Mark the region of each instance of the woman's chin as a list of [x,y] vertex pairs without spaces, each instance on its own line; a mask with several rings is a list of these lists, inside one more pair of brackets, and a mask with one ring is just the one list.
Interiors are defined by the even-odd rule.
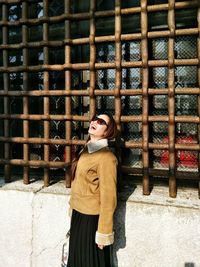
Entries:
[[89,136],[91,134],[95,134],[95,130],[91,129],[89,129],[88,132]]

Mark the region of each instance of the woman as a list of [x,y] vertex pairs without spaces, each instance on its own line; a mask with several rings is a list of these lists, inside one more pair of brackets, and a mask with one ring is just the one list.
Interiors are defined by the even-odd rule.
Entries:
[[112,139],[116,137],[117,130],[115,121],[111,115],[107,114],[103,114],[96,116],[91,120],[88,132],[89,137],[85,147],[80,153],[72,179],[70,206],[72,210],[69,251],[68,267],[110,267],[110,245],[114,242],[113,223],[113,216],[116,206],[116,189],[117,167],[117,160],[113,153],[108,149],[108,139]]

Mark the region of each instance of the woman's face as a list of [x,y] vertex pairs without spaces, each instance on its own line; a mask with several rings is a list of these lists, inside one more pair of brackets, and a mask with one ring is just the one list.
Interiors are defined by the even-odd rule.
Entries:
[[103,114],[96,116],[90,123],[89,129],[88,132],[91,138],[100,139],[104,138],[105,134],[106,133],[109,122],[109,117],[107,115]]

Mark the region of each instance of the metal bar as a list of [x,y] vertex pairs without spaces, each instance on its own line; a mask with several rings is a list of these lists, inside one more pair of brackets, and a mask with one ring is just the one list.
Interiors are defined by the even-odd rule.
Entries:
[[[178,94],[185,95],[194,95],[192,94],[196,95],[200,94],[200,88],[175,88],[174,93],[176,95],[180,95]],[[153,89],[149,88],[148,91],[149,95],[159,95],[157,94],[163,95],[167,95],[168,93],[168,89]]]
[[[35,160],[27,161],[15,159],[11,160],[0,159],[0,164],[7,164],[19,166],[30,167],[52,168],[65,168],[69,166],[64,162],[57,162],[33,161]],[[142,175],[143,174],[143,170],[142,169],[124,166],[122,166],[120,170],[124,173],[133,174],[138,174]],[[163,177],[167,177],[168,175],[168,170],[164,170],[154,169],[149,168],[148,172],[149,172],[150,175]],[[191,180],[191,172],[176,171],[176,173],[175,173],[177,178],[183,180]],[[192,175],[192,180],[196,180],[199,181],[199,173],[197,172],[193,172]]]
[[[8,22],[3,20],[2,22],[3,24],[12,25],[14,24],[18,26],[22,24],[28,24],[35,25],[46,23],[55,23],[66,20],[85,20],[90,18],[91,14],[86,12],[84,13],[78,13],[72,14],[66,13],[59,16],[49,17],[45,15],[38,19],[32,19],[24,18],[16,22]],[[193,8],[198,6],[198,0],[194,0],[190,2],[186,1],[175,3],[175,9],[189,8]],[[147,11],[149,12],[164,11],[169,9],[169,4],[159,4],[155,5],[148,5],[147,7]],[[100,18],[114,16],[115,12],[112,10],[106,10],[102,11],[95,11],[93,17],[96,18]],[[138,13],[142,12],[141,11],[141,7],[135,7],[131,8],[121,9],[121,14],[124,15],[130,15]],[[1,0],[0,3],[3,4],[11,4],[24,2],[26,0]],[[37,1],[30,0],[26,1],[28,3],[35,2]]]
[[[0,96],[89,96],[89,90],[87,89],[81,89],[79,90],[68,90],[70,91],[62,90],[54,90],[48,91],[44,90],[40,91],[36,90],[26,91],[7,91],[9,92],[0,91]],[[200,88],[175,88],[174,94],[190,95],[200,95]],[[142,89],[120,89],[120,92],[119,92],[121,96],[130,95],[142,95]],[[115,94],[113,90],[107,89],[101,90],[97,89],[96,88],[94,92],[95,96],[112,96]],[[148,94],[151,95],[168,95],[168,89],[162,88],[164,89],[158,89],[148,88]]]
[[[52,168],[50,167],[59,168],[63,168],[67,167],[66,163],[62,162],[50,162],[48,163],[44,161],[40,162],[41,164],[39,165],[37,161],[30,161],[26,162],[21,160],[11,160],[10,159],[9,164],[16,165],[20,165],[32,167],[41,167]],[[135,168],[124,166],[123,165],[121,169],[123,173],[136,174],[142,174],[143,172],[143,170],[138,168]],[[156,169],[158,170],[150,169],[148,171],[150,175],[165,177],[169,176],[168,175],[168,170],[162,170]],[[186,179],[191,180],[191,173],[189,172],[176,171],[176,177],[182,180],[182,179]],[[197,173],[193,173],[193,175],[192,179],[195,180],[199,180],[199,174],[196,172]],[[0,164],[5,164],[5,160],[0,160]]]
[[18,159],[0,159],[0,164],[13,165],[27,167],[33,167],[50,168],[63,168],[67,167],[67,164],[64,162],[51,161],[47,162],[42,160],[38,161],[31,160],[27,161]]
[[89,110],[90,114],[90,118],[92,118],[96,112],[96,98],[94,94],[95,87],[96,83],[96,74],[95,69],[96,55],[95,36],[96,31],[95,22],[95,15],[94,17],[96,6],[96,0],[90,0],[90,33],[89,37],[90,53],[90,60],[89,64],[90,74],[90,85],[89,90],[90,102],[90,106]]
[[[83,96],[81,95],[89,96],[89,91],[87,90],[81,89],[79,90],[69,90],[71,91],[63,90],[54,90],[48,91],[44,90],[40,91],[39,90],[23,91],[10,91],[8,92],[0,91],[0,96]],[[99,90],[99,94],[100,93],[103,91]],[[107,90],[107,92],[110,92],[110,90]],[[112,91],[111,93],[113,94]]]
[[[197,16],[198,28],[199,32],[197,40],[197,50],[199,63],[198,68],[198,85],[200,89],[200,7],[199,5]],[[199,150],[198,157],[198,167],[199,179],[200,177],[200,152]],[[200,93],[198,96],[198,113],[200,119]],[[200,145],[200,121],[199,119],[198,128],[198,141]],[[199,180],[198,189],[198,193],[200,199],[200,182]]]
[[33,137],[35,138],[13,137],[0,137],[0,142],[4,142],[13,143],[11,142],[18,143],[36,144],[45,144],[62,145],[81,145],[85,144],[85,141],[83,140],[71,139],[73,140],[57,139],[51,139],[41,138]]
[[[47,43],[48,43],[49,37],[49,25],[46,21],[44,24],[43,22],[43,41]],[[44,106],[44,111],[43,111],[46,116],[49,116],[50,113],[49,98],[48,96],[45,96],[43,100]],[[49,73],[46,69],[46,71],[44,71],[44,78],[43,82],[44,88],[45,91],[49,91]],[[44,122],[44,138],[48,139],[50,134],[50,121],[46,120]],[[50,148],[48,144],[45,144],[44,147],[44,161],[48,162],[50,159]],[[48,46],[44,46],[43,48],[44,60],[44,64],[47,65],[49,64],[49,55]],[[44,186],[49,186],[50,181],[49,174],[49,170],[48,168],[44,168]],[[48,17],[49,0],[43,0],[43,7],[44,17]]]
[[[164,30],[160,31],[150,31],[147,33],[147,37],[150,38],[154,38],[169,37],[170,35],[170,31],[168,30]],[[189,35],[197,35],[198,33],[198,28],[191,28],[189,29],[179,29],[175,30],[175,34],[176,36]],[[121,41],[125,41],[140,40],[142,37],[141,33],[133,33],[129,34],[122,34],[121,37]],[[110,42],[115,41],[114,36],[110,35],[106,35],[108,36],[96,36],[95,39],[95,43]],[[74,39],[71,40],[71,44],[76,45],[80,44],[84,44],[89,43],[89,38],[85,37],[84,38],[80,38]]]
[[[122,52],[121,37],[122,30],[121,19],[121,0],[115,0],[115,61],[116,67],[115,74],[116,72],[115,79],[115,87],[114,92],[115,100],[114,105],[115,103],[115,119],[117,126],[118,131],[121,132],[121,118],[122,110],[121,105],[122,107],[121,101],[121,97],[122,77],[122,67],[121,65],[122,61],[122,57],[121,50]],[[115,144],[117,158],[118,158],[118,183],[119,185],[122,181],[121,165],[122,157],[122,151],[120,147],[120,136],[116,136],[116,146]]]
[[20,114],[16,114],[8,115],[0,114],[0,119],[14,119],[31,120],[77,120],[84,121],[88,120],[86,116],[72,115],[39,115],[32,114],[30,115]]
[[[82,140],[74,139],[70,140],[58,139],[35,138],[14,137],[13,137],[0,137],[0,142],[16,143],[39,144],[44,144],[63,145],[69,145],[67,146],[74,145],[84,145],[86,141]],[[194,144],[188,143],[190,144],[183,143],[179,143],[181,144],[176,143],[175,146],[175,150],[199,151],[200,151],[200,144],[192,143]],[[130,148],[142,148],[142,142],[125,141],[121,147]],[[159,150],[168,149],[168,143],[149,143],[148,147],[150,148],[148,149],[157,149]]]
[[141,30],[142,38],[141,42],[142,60],[142,110],[142,144],[143,152],[142,150],[143,166],[143,194],[146,195],[150,195],[149,178],[148,170],[149,168],[149,151],[148,147],[149,137],[148,113],[149,108],[148,89],[149,79],[148,58],[148,41],[147,36],[148,26],[147,5],[147,0],[141,0]]
[[[28,115],[29,113],[29,101],[28,96],[24,96],[23,99],[23,113],[24,115]],[[29,135],[29,120],[23,120],[23,134],[24,138],[28,139]],[[26,25],[22,25],[22,41],[23,43],[27,43],[28,41],[28,29]],[[25,143],[23,145],[23,159],[26,161],[30,160],[29,159],[29,145]],[[23,178],[24,184],[29,184],[29,167],[24,167],[23,172]],[[26,68],[28,65],[28,50],[27,48],[23,48],[23,66]],[[28,91],[28,74],[29,73],[25,72],[23,74],[23,87],[24,91]],[[26,19],[28,15],[27,13],[28,11],[28,7],[26,2],[23,2],[22,5],[22,19]]]
[[[163,30],[161,31],[150,31],[147,33],[147,37],[150,38],[156,38],[165,37],[169,37],[170,33],[170,31],[168,30]],[[198,28],[191,28],[189,29],[179,29],[175,30],[175,34],[176,36],[189,35],[197,35],[198,33]],[[122,34],[121,36],[121,40],[124,41],[139,40],[142,38],[141,33],[133,33],[129,34]],[[110,42],[115,41],[114,36],[108,35],[106,36],[96,36],[95,39],[95,43]],[[84,38],[80,38],[74,39],[71,40],[71,44],[76,45],[80,44],[84,44],[89,43],[89,38],[85,37]]]
[[[191,178],[191,172],[176,171],[175,174],[176,174],[176,178],[182,180],[197,180],[197,181],[199,180],[199,176],[198,172],[193,172],[192,175],[192,179]],[[153,169],[149,168],[148,173],[149,171],[149,175],[154,176],[161,177],[165,177],[167,181],[169,172],[167,169]],[[139,175],[142,177],[143,172],[142,168],[136,168],[124,166],[122,166],[121,170],[123,173],[130,174],[134,174]]]
[[[14,72],[21,72],[42,71],[54,71],[75,70],[87,70],[91,69],[91,65],[88,63],[75,63],[77,64],[65,63],[67,64],[57,65],[51,65],[45,64],[38,66],[24,66],[10,67],[8,68],[4,67],[0,67],[0,72],[7,72],[9,73]],[[175,60],[174,62],[176,66],[180,66],[189,65],[193,66],[198,65],[198,59],[181,59],[179,60]],[[166,60],[151,60],[147,61],[147,66],[152,67],[161,67],[168,66],[168,61]],[[130,62],[122,62],[121,65],[124,68],[138,68],[143,66],[143,65],[142,61],[134,61]],[[115,63],[94,63],[94,69],[108,69],[115,68]]]
[[33,2],[37,2],[40,0],[0,0],[0,3],[3,4],[9,4],[20,3],[24,1],[27,1],[29,3]]
[[[71,91],[71,72],[72,71],[69,70],[65,71],[65,92],[70,94],[66,97],[65,102],[65,114],[70,116],[71,114],[71,99],[70,95]],[[71,121],[66,121],[65,124],[65,138],[69,143],[72,138],[72,136],[71,131],[72,133]],[[71,146],[66,146],[65,149],[65,158],[66,164],[70,164],[72,160],[72,151]],[[71,62],[71,47],[68,43],[65,47],[65,64],[70,64]],[[70,28],[71,30],[70,20],[66,20],[65,23],[65,38],[69,40],[70,40],[71,34]],[[71,180],[70,173],[66,170],[65,177],[66,187],[70,187],[71,185]],[[70,14],[70,5],[71,1],[69,0],[65,0],[65,14]]]
[[[4,159],[0,159],[0,164],[4,164],[8,163],[13,165],[28,166],[40,167],[45,168],[43,167],[50,168],[63,168],[67,167],[66,163],[60,162],[48,162],[48,163],[44,161],[31,161],[27,162],[22,160],[13,160],[7,161]],[[149,169],[148,171],[150,175],[166,176],[168,175],[168,171],[162,170],[153,170]],[[122,170],[124,173],[124,168],[126,169],[126,172],[130,173],[134,173],[136,174],[141,173],[142,175],[143,171],[142,169],[137,169],[129,167],[124,167],[122,165]],[[189,171],[188,173],[182,172],[177,171],[176,174],[177,175],[182,179],[191,179],[191,174]],[[199,174],[193,172],[192,179],[196,179],[199,180]]]
[[[24,47],[29,48],[38,48],[46,46],[51,47],[62,47],[65,45],[73,45],[88,44],[89,42],[89,37],[83,37],[85,38],[70,39],[66,39],[62,41],[50,41],[46,42],[42,41],[36,42],[23,43],[15,44],[2,44],[0,45],[0,49],[6,49],[10,50],[15,49],[23,49]],[[175,35],[177,36],[194,35],[198,35],[198,28],[192,28],[188,29],[179,29],[175,30]],[[152,31],[147,33],[147,35],[149,39],[154,38],[169,37],[170,35],[170,31],[168,30],[165,30],[161,31]],[[121,41],[126,41],[141,40],[142,38],[141,33],[134,33],[130,34],[122,34],[121,37]],[[115,40],[115,36],[110,35],[106,36],[96,36],[95,39],[95,43],[112,42],[116,41]]]
[[120,123],[121,112],[122,114],[121,107],[121,102],[120,91],[122,83],[122,71],[121,60],[122,62],[121,53],[121,8],[121,0],[115,0],[115,63],[116,67],[115,86],[114,92],[115,98],[115,120],[117,124],[118,130],[122,129],[121,128]]
[[168,22],[168,26],[170,31],[170,37],[168,41],[168,106],[169,122],[168,126],[169,146],[169,193],[170,197],[176,197],[177,192],[176,183],[175,170],[176,166],[175,151],[175,96],[174,91],[175,83],[174,74],[175,76],[174,65],[174,47],[175,25],[175,14],[174,10],[175,6],[175,1],[173,0],[169,0]]
[[[73,120],[76,121],[89,121],[88,117],[86,116],[72,115],[32,115],[18,114],[8,115],[0,114],[0,119],[8,120],[9,119],[29,120],[38,120],[36,121],[45,120],[43,121],[55,120],[60,121],[58,120],[69,121]],[[199,116],[175,116],[175,122],[200,123],[200,119]],[[135,122],[141,122],[142,120],[142,115],[133,115],[131,116],[121,116],[121,122],[130,122],[128,121]],[[167,122],[170,120],[168,115],[156,115],[154,116],[148,116],[148,121],[151,122],[160,121],[160,122],[164,121]]]
[[[11,179],[11,168],[9,163],[6,163],[4,167],[4,174],[5,182],[9,182]],[[7,93],[9,89],[9,75],[8,73],[4,73],[3,76],[4,88],[4,92]],[[7,44],[8,42],[8,30],[7,26],[3,26],[2,29],[3,41],[2,39],[3,44]],[[9,160],[10,156],[10,144],[6,142],[4,144],[4,156],[6,160]],[[4,97],[4,114],[7,115],[9,114],[9,97]],[[4,135],[7,139],[9,136],[9,120],[7,119],[5,120],[4,121]],[[8,52],[7,50],[3,50],[3,66],[6,68],[8,68]],[[8,12],[8,8],[6,5],[2,5],[2,19],[6,20],[7,18]]]
[[59,41],[53,40],[52,41],[44,42],[46,41],[32,42],[25,43],[13,44],[2,44],[0,45],[0,49],[10,49],[8,50],[17,49],[22,49],[26,47],[27,48],[38,48],[46,46],[51,47],[63,47],[66,43],[70,42],[67,40]]

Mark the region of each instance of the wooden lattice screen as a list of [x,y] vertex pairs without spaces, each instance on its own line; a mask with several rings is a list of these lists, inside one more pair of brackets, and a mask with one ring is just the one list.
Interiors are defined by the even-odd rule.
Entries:
[[32,180],[31,175],[40,176],[43,169],[44,185],[48,186],[51,180],[51,172],[55,175],[61,170],[61,175],[66,176],[66,185],[69,186],[69,177],[65,168],[71,161],[78,146],[83,145],[89,121],[95,112],[110,111],[114,116],[123,139],[118,144],[121,152],[121,172],[143,176],[143,194],[150,194],[150,176],[165,177],[169,180],[169,196],[176,197],[177,179],[199,180],[200,158],[200,65],[200,11],[198,0],[190,1],[161,0],[153,1],[142,0],[122,1],[75,1],[65,0],[61,1],[1,0],[0,5],[0,148],[0,162],[6,183],[22,171],[25,185]]

